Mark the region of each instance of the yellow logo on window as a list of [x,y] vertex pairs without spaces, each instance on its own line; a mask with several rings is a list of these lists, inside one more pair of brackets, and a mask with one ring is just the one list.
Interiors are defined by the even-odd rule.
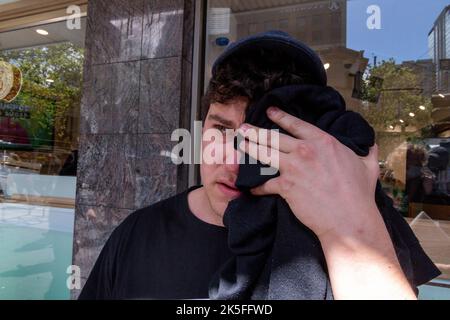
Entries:
[[20,91],[22,84],[22,74],[20,69],[9,63],[0,60],[0,100],[3,100],[7,102],[11,102],[16,98]]

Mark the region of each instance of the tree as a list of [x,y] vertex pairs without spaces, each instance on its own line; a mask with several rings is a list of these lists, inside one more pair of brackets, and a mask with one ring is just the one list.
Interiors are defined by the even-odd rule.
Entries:
[[71,136],[67,125],[73,109],[78,108],[81,98],[82,68],[83,62],[83,49],[70,43],[62,43],[53,45],[0,52],[0,59],[15,65],[22,71],[23,82],[21,92],[12,103],[31,107],[30,119],[13,119],[26,129],[31,139],[31,143],[34,148],[51,145],[53,140],[57,140],[63,145],[70,145]]
[[[377,131],[386,131],[390,126],[394,127],[398,125],[402,128],[403,133],[406,127],[416,128],[415,135],[420,134],[420,129],[425,127],[431,124],[431,112],[432,106],[430,97],[423,96],[421,88],[420,77],[415,73],[413,69],[401,65],[397,65],[393,59],[386,61],[382,61],[380,65],[376,66],[370,65],[364,77],[363,86],[363,90],[365,101],[365,105],[360,111],[361,113]],[[383,80],[381,90],[375,85],[376,81],[371,81],[371,78],[378,78]],[[376,104],[368,101],[374,101],[373,97],[380,93],[380,98]],[[419,106],[424,106],[425,110],[420,109]],[[410,117],[410,113],[415,115]]]

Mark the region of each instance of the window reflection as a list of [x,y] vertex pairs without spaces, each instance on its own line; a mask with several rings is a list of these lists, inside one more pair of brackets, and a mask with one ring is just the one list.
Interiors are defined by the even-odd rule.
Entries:
[[449,76],[450,64],[450,8],[448,1],[404,0],[393,1],[341,0],[320,1],[302,0],[293,1],[283,0],[259,1],[209,0],[208,5],[208,19],[205,55],[205,87],[209,81],[211,65],[228,43],[249,35],[272,29],[283,30],[305,42],[319,53],[327,71],[329,85],[337,89],[346,100],[347,108],[361,113],[376,130],[379,151],[380,179],[385,190],[393,199],[396,207],[410,223],[424,248],[444,274],[441,278],[449,287],[450,271],[450,88]]
[[80,109],[85,21],[84,17],[81,22],[81,29],[67,29],[65,21],[35,27],[0,33],[0,61],[21,70],[22,78],[20,92],[13,100],[0,99],[0,290],[0,299],[69,299],[70,292],[66,284],[68,267],[72,262],[72,250],[79,128],[79,113]]

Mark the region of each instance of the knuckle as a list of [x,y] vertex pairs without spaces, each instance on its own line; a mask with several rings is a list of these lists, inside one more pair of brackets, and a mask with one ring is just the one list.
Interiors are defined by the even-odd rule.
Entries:
[[292,133],[290,134],[296,134],[298,132],[299,124],[297,121],[289,121],[288,127],[288,131]]
[[286,116],[285,120],[287,127],[290,131],[295,129],[296,127],[294,122],[287,118],[287,116]]
[[296,151],[299,156],[303,158],[309,158],[314,157],[314,149],[308,144],[303,142],[299,142],[296,147]]
[[288,172],[295,172],[297,170],[298,166],[298,160],[296,159],[290,158],[286,163],[286,168]]
[[290,179],[285,176],[280,176],[279,184],[281,192],[285,194],[291,190],[294,184],[294,182]]
[[331,147],[335,147],[336,145],[337,140],[332,136],[328,134],[326,134],[321,137],[322,143],[326,146]]

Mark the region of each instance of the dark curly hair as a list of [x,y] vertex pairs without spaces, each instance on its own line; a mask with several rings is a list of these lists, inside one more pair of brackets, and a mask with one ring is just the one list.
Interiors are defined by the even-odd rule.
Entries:
[[202,118],[204,121],[210,105],[215,102],[222,103],[227,103],[238,97],[244,97],[248,99],[249,104],[259,99],[267,92],[278,87],[294,84],[305,84],[312,83],[308,74],[303,73],[293,61],[285,53],[275,50],[270,50],[261,48],[230,57],[218,68],[216,73],[211,79],[205,94],[202,99]]

